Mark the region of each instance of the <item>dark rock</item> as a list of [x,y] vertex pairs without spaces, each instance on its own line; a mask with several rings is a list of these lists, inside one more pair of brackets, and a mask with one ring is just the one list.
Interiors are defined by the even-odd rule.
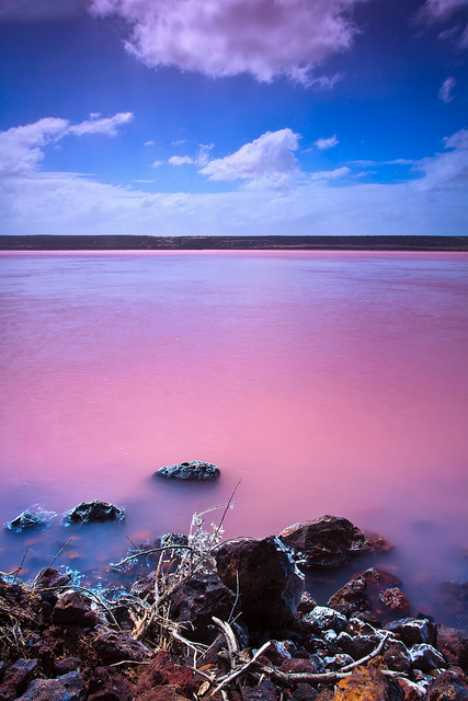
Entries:
[[404,701],[421,701],[426,698],[426,684],[419,684],[408,679],[400,677],[397,677],[395,680],[402,692]]
[[345,667],[353,663],[354,659],[350,655],[341,653],[336,655],[324,658],[324,663],[327,669],[334,671],[338,671],[343,667]]
[[38,590],[43,589],[56,588],[66,586],[71,582],[71,576],[66,573],[62,573],[55,569],[49,567],[40,571],[36,577],[34,583],[34,587]]
[[52,621],[57,625],[89,627],[95,626],[98,621],[98,615],[92,610],[91,601],[89,598],[78,592],[73,590],[68,590],[59,596],[52,613]]
[[305,683],[300,683],[294,688],[292,695],[292,701],[315,701],[318,695],[318,691],[314,687],[309,684]]
[[281,663],[280,668],[281,672],[288,673],[307,673],[314,674],[318,672],[319,668],[315,661],[309,658],[293,658],[289,659],[286,659]]
[[83,682],[79,672],[72,672],[54,679],[36,679],[29,685],[25,693],[19,697],[18,701],[84,701],[85,695]]
[[121,520],[125,518],[125,510],[110,503],[101,501],[93,501],[91,502],[82,502],[71,510],[65,517],[65,522],[70,524],[77,523],[94,523]]
[[348,562],[351,556],[368,550],[368,545],[364,533],[345,518],[326,515],[310,522],[297,523],[288,527],[281,532],[280,536],[290,547],[299,552],[305,561],[303,566],[305,569],[338,567]]
[[351,617],[348,622],[346,629],[346,632],[352,636],[362,635],[363,636],[375,636],[377,632],[375,628],[368,622],[361,619],[362,618]]
[[292,659],[297,649],[295,643],[289,640],[281,641],[273,640],[264,654],[274,665],[279,667],[286,660]]
[[188,481],[201,481],[212,480],[218,478],[220,474],[219,468],[214,464],[198,460],[192,460],[183,462],[176,464],[164,466],[160,468],[156,471],[155,475],[168,479],[174,479]]
[[437,649],[443,654],[450,664],[460,666],[466,674],[468,672],[468,633],[464,631],[459,630],[442,625],[437,626]]
[[356,615],[370,622],[375,623],[388,620],[394,615],[394,611],[387,606],[385,596],[381,596],[388,589],[397,587],[400,583],[400,579],[385,571],[372,568],[353,577],[329,599],[328,605],[347,616]]
[[447,662],[441,653],[435,648],[433,646],[426,643],[422,643],[413,646],[409,649],[409,653],[412,665],[416,668],[424,672],[429,673],[436,669],[439,669],[447,667]]
[[393,621],[386,624],[385,628],[389,631],[399,636],[404,643],[408,646],[424,643],[434,645],[436,640],[436,629],[432,621],[426,618],[405,618]]
[[311,632],[318,634],[330,630],[340,632],[345,630],[347,623],[347,617],[332,608],[321,606],[316,606],[313,610],[303,616],[301,620],[311,629]]
[[403,693],[398,685],[394,681],[387,678],[377,669],[371,666],[355,668],[350,676],[338,682],[333,697],[333,701],[402,701],[403,697]]
[[238,581],[240,597],[240,608],[248,626],[255,630],[264,630],[271,631],[280,630],[284,635],[284,628],[295,623],[298,604],[303,590],[303,581],[298,575],[289,553],[278,539],[272,537],[261,540],[243,538],[228,542],[216,549],[215,555],[219,574],[225,585],[235,592]]
[[429,686],[427,694],[427,701],[468,701],[468,687],[467,683],[449,672],[446,672],[439,675]]
[[242,701],[277,701],[279,695],[273,683],[268,679],[263,679],[261,683],[253,687],[245,686],[241,688],[241,697]]
[[138,662],[146,660],[151,654],[149,648],[141,642],[136,640],[126,633],[103,628],[99,630],[93,642],[93,647],[101,665],[113,664],[126,660]]
[[92,670],[92,676],[89,682],[87,701],[132,701],[134,698],[133,690],[128,681],[124,676],[116,671],[112,671],[104,667],[98,667]]
[[379,637],[376,635],[357,635],[353,636],[346,632],[341,632],[337,638],[336,643],[340,650],[350,655],[354,660],[358,660],[367,655],[375,649],[379,642]]
[[8,667],[4,673],[3,681],[0,685],[0,701],[10,701],[17,698],[25,689],[27,685],[38,669],[38,659],[19,659]]
[[195,575],[178,586],[171,595],[171,614],[172,620],[187,624],[187,636],[200,642],[208,643],[213,641],[218,631],[213,624],[212,617],[216,616],[222,620],[228,619],[235,603],[235,595],[222,581],[218,575],[214,574]]
[[46,527],[52,519],[56,517],[56,513],[46,511],[38,507],[26,510],[21,513],[15,518],[5,524],[7,529],[19,533],[33,529]]
[[411,665],[412,663],[410,655],[404,643],[400,641],[391,641],[387,646],[383,655],[384,662],[389,669],[407,674],[411,669]]
[[301,615],[308,613],[314,609],[317,603],[308,591],[304,591],[301,596],[298,607],[297,612],[300,616]]
[[53,663],[54,671],[55,675],[63,675],[76,670],[80,668],[81,662],[80,658],[71,656],[59,659],[55,659]]

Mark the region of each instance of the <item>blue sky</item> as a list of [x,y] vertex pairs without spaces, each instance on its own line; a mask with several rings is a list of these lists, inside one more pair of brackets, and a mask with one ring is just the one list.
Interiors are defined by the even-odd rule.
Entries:
[[0,232],[7,233],[309,234],[468,234],[468,0],[197,0],[62,0],[58,9],[54,0],[2,0],[0,7]]

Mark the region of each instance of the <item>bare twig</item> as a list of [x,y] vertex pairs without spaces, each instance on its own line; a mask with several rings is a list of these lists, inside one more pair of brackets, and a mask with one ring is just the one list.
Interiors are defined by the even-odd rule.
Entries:
[[253,657],[240,667],[236,669],[222,679],[216,688],[212,691],[211,695],[213,696],[220,691],[227,685],[229,684],[235,679],[247,671],[268,648],[271,644],[271,641],[268,641],[260,648],[256,652]]

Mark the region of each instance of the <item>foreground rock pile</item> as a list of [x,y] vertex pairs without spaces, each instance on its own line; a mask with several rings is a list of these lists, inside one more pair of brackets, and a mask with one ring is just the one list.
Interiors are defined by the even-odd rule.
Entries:
[[[341,565],[358,554],[378,546],[347,521],[328,516],[310,523],[292,527],[279,536],[259,540],[247,538],[221,542],[218,531],[210,536],[202,531],[158,540],[153,547],[127,557],[116,566],[133,574],[126,591],[115,597],[105,592],[73,586],[70,576],[51,568],[44,569],[28,587],[4,576],[0,580],[0,701],[133,701],[182,701],[190,699],[249,701],[455,701],[468,700],[468,633],[443,626],[413,610],[395,575],[373,567],[355,575],[324,603],[314,601],[314,568]],[[305,592],[302,569],[307,568],[311,585]],[[141,564],[151,556],[151,570]]]

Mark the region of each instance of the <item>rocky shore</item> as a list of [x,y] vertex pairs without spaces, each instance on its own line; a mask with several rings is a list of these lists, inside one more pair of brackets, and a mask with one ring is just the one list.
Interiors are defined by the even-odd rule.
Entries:
[[397,576],[374,566],[357,573],[325,602],[316,603],[313,581],[352,562],[358,570],[359,558],[390,549],[385,539],[364,533],[345,518],[327,516],[288,528],[269,538],[224,540],[222,523],[206,527],[204,515],[195,515],[189,534],[167,534],[153,543],[136,546],[112,568],[119,585],[89,589],[73,580],[71,573],[50,567],[40,571],[31,583],[20,582],[16,572],[0,574],[0,700],[45,701],[180,701],[202,699],[245,701],[458,701],[468,698],[468,632],[442,625],[414,609]]

